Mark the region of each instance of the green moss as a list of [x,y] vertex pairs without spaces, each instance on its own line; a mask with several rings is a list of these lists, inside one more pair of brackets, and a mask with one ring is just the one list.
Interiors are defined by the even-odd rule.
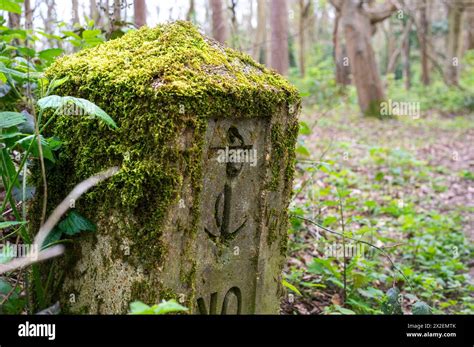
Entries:
[[[81,116],[58,116],[46,131],[66,141],[60,152],[56,165],[48,170],[48,203],[50,207],[57,205],[78,182],[108,167],[119,166],[121,171],[111,179],[100,184],[76,203],[77,209],[101,225],[98,232],[108,235],[113,241],[110,263],[125,258],[120,249],[121,238],[132,240],[131,255],[125,260],[133,266],[140,266],[151,271],[160,263],[167,251],[161,240],[162,228],[170,206],[177,203],[184,182],[190,182],[193,196],[191,211],[192,221],[183,251],[188,264],[181,272],[181,282],[194,288],[196,266],[192,250],[199,225],[203,175],[202,158],[208,119],[228,117],[238,118],[271,117],[290,105],[299,105],[297,90],[278,74],[253,61],[248,55],[223,47],[218,43],[202,36],[193,25],[184,21],[130,32],[123,37],[60,59],[46,72],[48,78],[68,78],[55,93],[85,98],[102,107],[118,124],[118,130],[113,130],[97,120]],[[284,190],[291,190],[297,122],[295,113],[290,112],[288,119],[272,125],[272,155],[278,160],[272,160],[272,184],[275,189],[281,184],[279,163],[290,163],[285,166]],[[141,288],[157,295],[159,289]],[[38,212],[39,204],[35,204],[30,213]],[[186,136],[190,138],[185,146],[180,145]],[[109,218],[113,210],[113,219]]]

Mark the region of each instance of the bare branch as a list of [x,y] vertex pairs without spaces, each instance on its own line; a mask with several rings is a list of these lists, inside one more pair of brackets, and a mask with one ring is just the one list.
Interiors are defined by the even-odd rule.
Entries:
[[329,0],[331,4],[335,7],[337,11],[340,11],[342,7],[343,1],[348,1],[346,0]]
[[365,7],[364,10],[367,14],[372,24],[374,24],[382,21],[391,16],[398,8],[393,2],[389,0],[389,1],[377,5],[372,7]]
[[70,208],[70,202],[76,200],[87,191],[102,181],[114,175],[119,171],[119,167],[113,167],[109,169],[89,178],[86,180],[78,184],[64,200],[58,205],[45,223],[40,228],[32,246],[32,251],[24,257],[20,258],[16,258],[5,264],[0,264],[0,274],[22,268],[41,261],[63,254],[65,249],[63,245],[56,245],[43,250],[41,248],[45,240],[48,235],[64,214]]

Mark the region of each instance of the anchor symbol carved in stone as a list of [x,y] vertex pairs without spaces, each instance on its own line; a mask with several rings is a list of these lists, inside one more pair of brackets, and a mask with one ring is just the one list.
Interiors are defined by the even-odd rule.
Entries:
[[[242,171],[244,163],[242,162],[226,162],[226,182],[223,191],[217,196],[214,208],[214,217],[215,225],[217,230],[212,232],[205,227],[205,231],[214,242],[220,239],[227,240],[232,239],[243,229],[247,222],[248,218],[245,216],[243,221],[236,229],[231,229],[230,225],[232,204],[232,198],[233,192],[232,183],[239,175]],[[228,130],[227,136],[229,143],[227,147],[228,150],[249,150],[254,147],[251,145],[245,145],[244,140],[236,127],[231,126]],[[212,150],[226,150],[226,147],[213,147]]]

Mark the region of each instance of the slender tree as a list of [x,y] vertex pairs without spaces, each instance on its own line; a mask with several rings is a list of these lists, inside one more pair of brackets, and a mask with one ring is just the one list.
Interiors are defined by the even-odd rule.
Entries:
[[79,11],[79,9],[78,0],[72,0],[72,20],[73,24],[80,24]]
[[308,26],[310,14],[311,14],[312,4],[311,0],[299,0],[299,27],[298,31],[299,47],[299,59],[300,73],[303,78],[305,75],[305,69],[306,65],[305,61],[306,49],[306,31]]
[[30,0],[26,0],[24,1],[25,17],[25,25],[26,29],[32,29],[33,27],[33,14],[34,10],[31,6],[31,2]]
[[267,11],[266,0],[257,0],[257,26],[252,56],[261,63],[265,63],[266,57],[267,33],[267,27],[266,23],[267,19]]
[[9,12],[8,13],[8,27],[12,29],[18,29],[20,26],[20,15],[15,13]]
[[333,54],[335,63],[336,77],[336,83],[343,85],[349,85],[351,81],[350,80],[350,70],[349,59],[347,56],[347,50],[345,44],[342,43],[343,37],[340,22],[340,12],[336,10],[336,16],[334,21],[333,38]]
[[464,8],[463,4],[463,0],[452,0],[451,2],[447,2],[448,10],[448,25],[447,48],[447,54],[445,68],[445,72],[446,80],[449,85],[459,85],[460,54],[462,30],[462,20]]
[[112,32],[113,32],[119,29],[121,25],[121,0],[114,0],[113,3],[113,15]]
[[[467,12],[466,18],[466,22],[465,26],[467,29],[466,46],[466,50],[474,50],[474,7],[471,7]],[[473,3],[474,6],[474,0],[472,3]]]
[[226,12],[225,8],[224,8],[222,0],[210,0],[211,9],[212,13],[212,34],[214,39],[224,44],[226,42],[227,38]]
[[[403,76],[405,88],[406,90],[410,89],[411,85],[411,68],[410,59],[411,47],[410,34],[407,34],[402,43],[402,49],[403,55],[402,53],[403,69]],[[405,24],[407,32],[410,33],[411,31],[412,26],[412,22],[411,20],[407,20]]]
[[379,74],[374,52],[371,42],[371,36],[373,32],[373,25],[386,19],[396,10],[396,6],[390,1],[368,7],[364,0],[330,0],[333,5],[341,14],[341,24],[344,28],[345,40],[347,47],[349,62],[357,92],[359,105],[363,114],[379,116],[380,112],[381,103],[385,98],[384,92]]
[[98,25],[99,15],[99,11],[98,9],[96,0],[90,0],[90,5],[89,3],[90,11],[90,17],[94,22],[97,26]]
[[189,3],[189,8],[186,16],[186,20],[188,21],[195,22],[196,20],[196,13],[195,4],[195,0],[190,0]]
[[428,58],[428,44],[430,33],[430,29],[428,19],[428,11],[427,0],[421,0],[420,16],[420,20],[419,18],[420,25],[417,31],[418,38],[420,46],[421,62],[421,80],[424,85],[429,85],[430,83],[429,56]]
[[146,7],[145,0],[134,0],[134,18],[135,24],[138,28],[146,25]]
[[281,74],[286,75],[288,71],[289,65],[288,29],[288,9],[286,0],[273,0],[270,9],[271,37],[271,67]]

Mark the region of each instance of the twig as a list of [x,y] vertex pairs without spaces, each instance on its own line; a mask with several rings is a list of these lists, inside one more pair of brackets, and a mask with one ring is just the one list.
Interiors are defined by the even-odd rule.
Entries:
[[109,169],[89,178],[86,180],[78,184],[69,194],[55,209],[47,220],[40,228],[34,240],[32,247],[34,254],[29,254],[25,257],[21,258],[17,258],[5,264],[0,264],[0,274],[12,271],[19,268],[23,268],[37,262],[61,255],[63,254],[65,249],[63,245],[58,245],[42,250],[41,249],[45,239],[67,210],[69,209],[70,201],[77,199],[91,188],[106,179],[114,175],[119,171],[119,167],[113,167]]
[[[377,250],[389,260],[393,268],[399,272],[403,277],[410,285],[411,287],[411,283],[409,280],[403,273],[395,264],[391,258],[385,250],[373,244],[363,240],[354,239],[354,238],[347,236],[346,237],[346,238],[354,241],[357,242],[365,244]],[[344,235],[340,233],[327,228],[320,224],[312,220],[292,214],[289,216],[295,218],[300,219],[316,226],[328,232],[342,237]]]
[[2,307],[15,291],[18,286],[19,282],[19,280],[18,279],[21,278],[21,277],[23,270],[20,270],[20,271],[17,278],[18,278],[16,282],[15,284],[12,288],[5,296],[0,303],[0,307]]
[[341,222],[342,229],[343,251],[343,284],[344,286],[343,291],[344,289],[343,296],[343,305],[345,305],[346,301],[347,279],[347,275],[346,254],[346,245],[345,228],[344,215],[343,213],[342,198],[338,187],[337,189],[336,187],[339,199],[339,206]]

